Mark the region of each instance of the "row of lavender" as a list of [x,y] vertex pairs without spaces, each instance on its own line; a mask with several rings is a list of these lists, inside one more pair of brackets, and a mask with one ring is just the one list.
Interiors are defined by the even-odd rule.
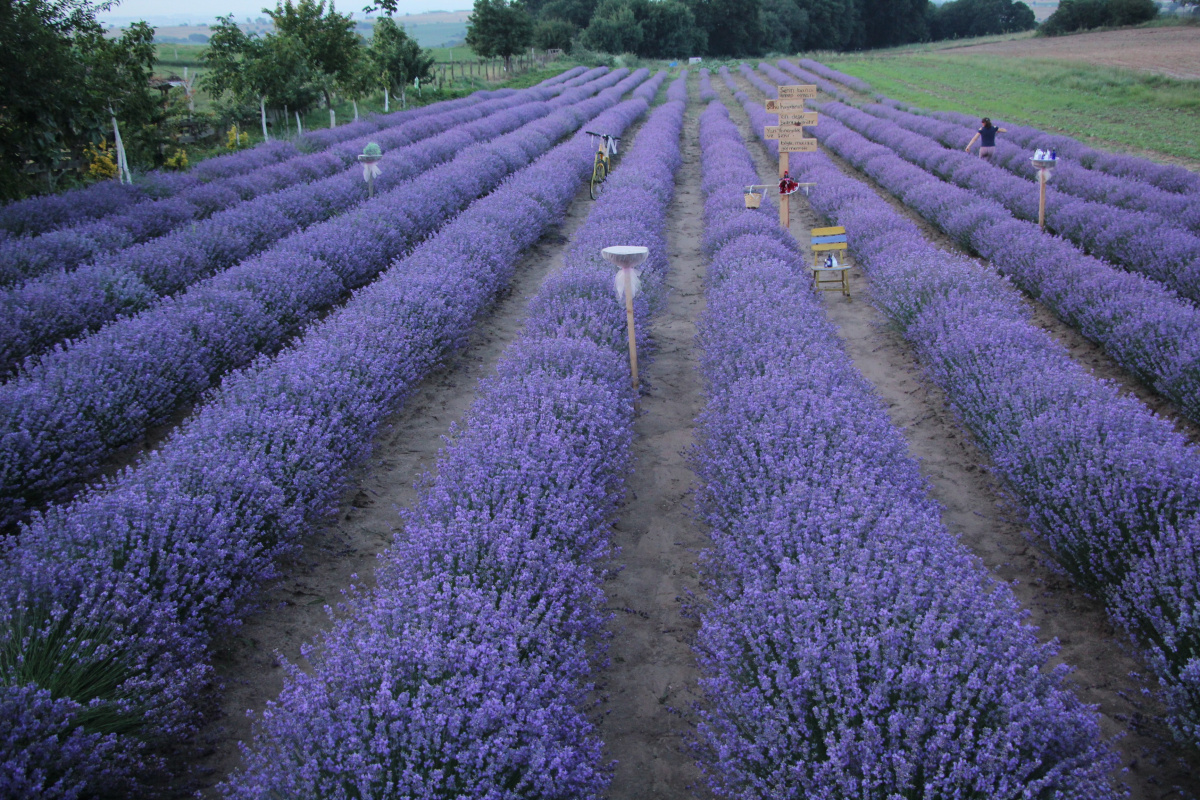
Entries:
[[697,466],[702,512],[716,544],[703,566],[710,603],[704,608],[698,643],[706,701],[701,729],[707,772],[714,789],[727,797],[1116,797],[1106,775],[1114,763],[1101,744],[1097,718],[1063,686],[1065,668],[1047,669],[1054,648],[1038,644],[1014,598],[945,530],[919,470],[873,389],[854,368],[814,295],[797,243],[765,212],[744,209],[740,188],[759,179],[724,105],[712,104],[700,121],[705,199],[705,245],[713,254],[699,339],[708,403],[700,418]]
[[[1113,207],[1048,190],[1046,218],[1049,227],[1095,256],[1150,277],[1193,301],[1200,301],[1200,236],[1166,222],[1159,215]],[[998,203],[1020,219],[1038,220],[1038,185],[973,157],[959,149],[946,149],[927,137],[905,130],[890,120],[881,119],[838,102],[821,104],[818,109],[939,177]]]
[[[390,151],[500,110],[536,100],[547,100],[570,84],[562,83],[552,86],[540,86],[488,100],[481,96],[462,106],[442,110],[437,104],[425,107],[422,114],[388,117],[387,124],[363,135],[312,154],[300,156],[225,178],[199,183],[168,198],[142,203],[102,218],[37,236],[0,241],[0,286],[21,282],[51,270],[64,272],[108,254],[156,238],[257,197],[338,173],[351,166],[369,140]],[[225,215],[208,228],[224,230],[237,227],[238,219]],[[212,233],[194,225],[186,239],[194,243]]]
[[[39,353],[65,339],[94,329],[115,318],[137,312],[199,280],[231,266],[316,223],[341,215],[368,199],[368,189],[357,169],[341,169],[329,177],[261,196],[161,238],[108,255],[74,271],[61,270],[0,293],[0,369],[11,370],[29,356]],[[443,132],[388,152],[381,163],[378,189],[383,192],[452,158],[467,145],[509,130],[495,127],[500,120],[514,125],[598,90],[606,78],[600,78],[589,85],[571,88],[547,104],[524,94],[481,104],[488,115],[456,128],[453,123],[462,110],[425,118]],[[506,109],[521,113],[500,115]]]
[[1113,359],[1174,403],[1189,418],[1200,422],[1200,311],[1150,279],[1118,270],[1097,259],[1084,255],[1065,241],[1041,232],[1035,224],[1014,219],[998,204],[941,181],[845,127],[832,117],[826,117],[817,129],[817,138],[856,167],[865,171],[928,220],[991,261],[996,268],[1086,336],[1102,345]]
[[[1017,293],[1002,279],[926,242],[917,227],[862,184],[849,179],[822,155],[803,158],[798,164],[801,180],[817,182],[813,207],[847,228],[853,249],[872,279],[872,299],[915,345],[928,370],[1027,510],[1029,522],[1079,584],[1103,597],[1115,618],[1145,643],[1147,655],[1164,687],[1174,728],[1184,740],[1200,744],[1200,585],[1194,578],[1200,571],[1200,453],[1167,423],[1138,402],[1095,378],[1046,333],[1033,325]],[[747,112],[757,108],[746,100]]]
[[[546,282],[531,303],[525,331],[504,355],[495,376],[482,383],[477,401],[438,463],[436,479],[406,518],[405,530],[384,558],[374,596],[354,603],[311,657],[316,667],[309,675],[294,669],[280,699],[268,708],[247,756],[248,767],[224,786],[227,797],[376,797],[601,798],[609,781],[588,699],[607,613],[602,585],[612,552],[608,529],[630,461],[633,416],[622,311],[612,294],[612,270],[598,255],[603,246],[635,242],[651,247],[644,286],[657,297],[666,267],[665,219],[678,164],[685,75],[668,92],[669,102],[652,113],[568,250],[564,267]],[[556,219],[569,198],[588,151],[563,152],[563,167],[508,186],[494,198],[492,224],[508,229],[529,224],[517,208],[525,197],[553,198]],[[482,268],[483,252],[462,267],[463,272]],[[645,324],[649,304],[638,298],[637,319]]]
[[[1062,202],[1072,202],[1062,193],[1116,208],[1150,213],[1154,217],[1135,216],[1130,218],[1170,228],[1180,228],[1200,233],[1200,194],[1189,195],[1170,192],[1131,178],[1115,176],[1087,168],[1077,162],[1064,157],[1058,159],[1048,189],[1048,203],[1053,211]],[[979,124],[970,125],[951,123],[926,114],[910,113],[884,104],[867,104],[862,110],[932,139],[953,150],[960,150],[969,140]],[[1003,168],[1014,174],[1032,181],[1037,181],[1037,170],[1031,163],[1032,150],[1009,141],[1006,133],[997,138],[995,150],[990,160],[982,163]]]
[[[567,104],[623,77],[621,70],[550,102],[504,111],[473,124],[471,134],[450,132],[457,157],[381,194],[358,211],[288,238],[267,253],[246,261],[137,316],[117,322],[71,348],[50,353],[0,389],[0,526],[9,526],[35,508],[69,494],[79,482],[96,473],[116,450],[168,419],[181,402],[197,396],[225,372],[279,346],[299,328],[356,287],[368,282],[391,261],[465,207],[471,200],[495,187],[508,173],[527,162],[528,129],[546,130],[537,120],[559,105],[549,119],[558,137],[578,123],[579,112]],[[460,147],[474,138],[484,142],[464,150]],[[493,140],[494,135],[516,128],[514,132]]]
[[[521,234],[538,230],[553,210],[543,200],[508,193],[500,204],[485,198],[444,230],[392,265],[383,277],[285,351],[228,377],[212,400],[144,463],[75,503],[40,515],[8,551],[0,578],[0,650],[8,654],[0,705],[15,712],[0,720],[0,757],[11,768],[0,774],[0,793],[74,797],[125,791],[158,763],[155,747],[177,741],[194,724],[194,704],[210,674],[207,651],[212,636],[237,624],[281,553],[291,550],[310,522],[332,509],[350,466],[367,453],[374,428],[449,351],[463,342],[473,322],[503,287]],[[599,97],[541,121],[501,147],[508,157],[545,151],[553,140],[583,122],[620,129],[647,108],[641,98],[612,107],[622,93],[644,79],[644,70]],[[510,181],[524,186],[524,174],[536,175],[535,186],[565,171],[576,186],[588,167],[587,138],[578,134]],[[564,151],[575,157],[564,166]]]

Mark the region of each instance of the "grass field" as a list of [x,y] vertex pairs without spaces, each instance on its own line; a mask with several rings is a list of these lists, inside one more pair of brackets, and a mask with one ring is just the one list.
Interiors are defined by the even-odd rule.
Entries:
[[1182,160],[1194,167],[1200,166],[1200,151],[1196,131],[1200,126],[1200,81],[1187,81],[1105,66],[1038,60],[1014,59],[924,49],[853,56],[842,54],[822,58],[823,63],[867,81],[881,94],[933,110],[948,110],[995,117],[1064,133],[1096,145],[1146,154],[1159,153]]

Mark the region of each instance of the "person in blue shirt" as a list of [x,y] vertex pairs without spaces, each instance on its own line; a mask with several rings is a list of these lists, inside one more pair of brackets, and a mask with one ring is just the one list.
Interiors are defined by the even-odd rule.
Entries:
[[976,133],[965,148],[968,153],[971,147],[977,139],[980,140],[979,157],[985,159],[990,159],[994,153],[995,145],[995,137],[998,132],[1006,132],[1006,129],[993,126],[990,118],[984,117],[982,120],[982,126]]

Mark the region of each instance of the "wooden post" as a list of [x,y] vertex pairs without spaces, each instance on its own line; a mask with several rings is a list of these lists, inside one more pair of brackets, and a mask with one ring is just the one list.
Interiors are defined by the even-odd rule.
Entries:
[[633,269],[625,269],[624,292],[627,318],[628,340],[633,390],[637,391],[639,386],[638,375],[636,343],[632,275]]
[[[786,229],[790,229],[790,197],[784,194],[780,194],[779,203],[779,216],[781,226]],[[781,150],[779,154],[779,165],[778,178],[781,180],[788,171],[789,167],[789,153]]]
[[1046,183],[1047,185],[1045,170],[1040,170],[1039,181],[1039,227],[1044,233],[1045,229]]

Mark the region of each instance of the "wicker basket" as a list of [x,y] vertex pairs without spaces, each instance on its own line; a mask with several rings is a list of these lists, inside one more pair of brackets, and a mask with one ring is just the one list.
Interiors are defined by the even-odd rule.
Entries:
[[745,191],[744,194],[745,207],[749,209],[755,209],[759,208],[764,195],[753,191]]

